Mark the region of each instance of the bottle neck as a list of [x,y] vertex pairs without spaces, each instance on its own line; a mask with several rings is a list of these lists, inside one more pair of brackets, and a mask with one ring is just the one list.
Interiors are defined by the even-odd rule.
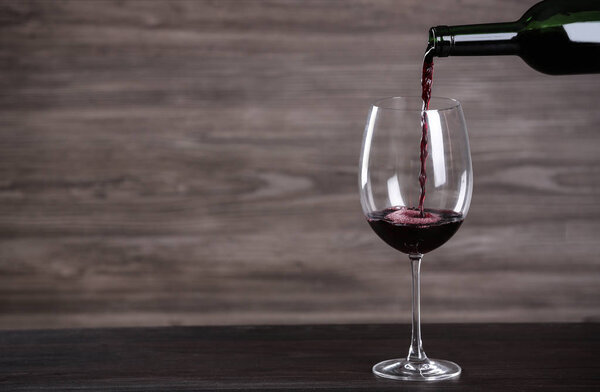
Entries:
[[430,29],[429,34],[429,45],[433,47],[433,54],[438,57],[457,56],[513,55],[519,54],[519,44],[517,38],[521,26],[519,22],[512,22],[510,23],[502,23],[470,25],[450,26],[437,26]]

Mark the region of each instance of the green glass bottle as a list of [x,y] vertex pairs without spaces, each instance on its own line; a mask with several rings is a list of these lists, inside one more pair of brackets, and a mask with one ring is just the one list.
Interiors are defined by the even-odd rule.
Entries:
[[454,56],[507,55],[518,55],[531,67],[541,72],[554,75],[569,74],[600,73],[600,0],[545,0],[533,6],[517,22],[452,26],[439,26],[431,28],[429,32],[429,43],[433,56],[441,57]]

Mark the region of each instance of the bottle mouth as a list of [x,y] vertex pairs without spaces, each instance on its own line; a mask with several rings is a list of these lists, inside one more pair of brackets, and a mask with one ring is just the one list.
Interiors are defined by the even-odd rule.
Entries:
[[450,30],[449,26],[441,25],[440,26],[436,26],[429,29],[429,37],[428,46],[432,48],[432,52],[433,56],[440,57],[448,57],[451,51],[453,44],[453,39],[454,37],[450,34]]

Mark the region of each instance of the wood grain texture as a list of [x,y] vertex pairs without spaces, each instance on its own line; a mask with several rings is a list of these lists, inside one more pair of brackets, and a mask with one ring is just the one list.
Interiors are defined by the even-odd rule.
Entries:
[[[421,57],[429,25],[495,22],[515,19],[536,0],[354,1],[255,1],[0,1],[0,328],[287,323],[393,322],[409,320],[409,268],[403,257],[379,240],[364,221],[357,198],[356,171],[362,132],[369,104],[381,96],[418,94]],[[457,97],[463,104],[470,134],[475,176],[474,196],[470,214],[458,234],[442,248],[426,257],[423,269],[423,318],[425,322],[554,321],[600,320],[600,75],[553,77],[534,72],[518,58],[443,58],[436,63],[434,95]]]
[[425,383],[403,382],[381,379],[371,374],[371,367],[379,361],[405,355],[409,339],[410,325],[374,325],[223,327],[189,327],[15,331],[0,331],[0,341],[3,351],[0,361],[0,388],[12,391],[254,391],[403,391],[407,392],[428,391],[469,392],[490,391],[557,391],[585,392],[598,390],[600,386],[600,366],[597,359],[600,354],[600,324],[569,324],[426,325],[424,329],[426,346],[430,354],[455,361],[462,366],[463,371],[458,380]]

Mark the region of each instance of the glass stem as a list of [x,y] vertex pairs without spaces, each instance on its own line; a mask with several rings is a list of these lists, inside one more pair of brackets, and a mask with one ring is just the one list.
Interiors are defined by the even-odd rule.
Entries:
[[409,256],[411,265],[412,277],[412,338],[407,360],[412,361],[424,361],[428,359],[422,347],[420,317],[420,267],[423,254],[413,254]]

